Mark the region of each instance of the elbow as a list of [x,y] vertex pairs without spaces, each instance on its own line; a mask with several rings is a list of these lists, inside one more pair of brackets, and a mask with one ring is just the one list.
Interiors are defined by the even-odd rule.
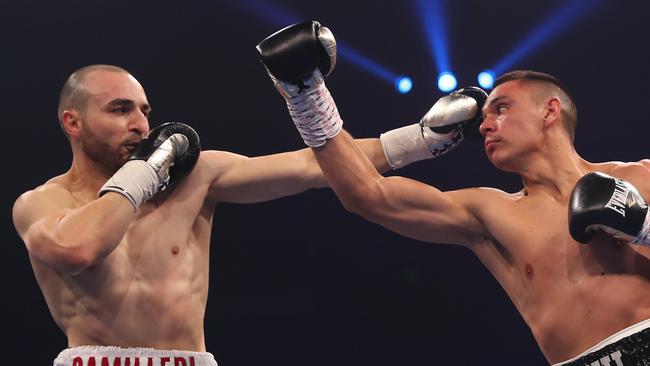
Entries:
[[74,247],[67,248],[66,253],[62,258],[59,265],[57,269],[61,272],[65,273],[72,276],[77,275],[83,272],[94,264],[92,257],[88,251],[84,250],[80,247],[72,246]]
[[93,257],[88,249],[88,245],[84,245],[81,241],[69,242],[64,243],[54,238],[44,238],[42,237],[27,241],[27,248],[31,255],[35,258],[49,266],[58,272],[64,273],[70,275],[77,275],[93,265]]
[[383,205],[382,203],[381,196],[377,190],[366,187],[363,189],[347,193],[345,197],[341,197],[341,202],[347,211],[354,214],[365,218],[371,220],[375,217]]

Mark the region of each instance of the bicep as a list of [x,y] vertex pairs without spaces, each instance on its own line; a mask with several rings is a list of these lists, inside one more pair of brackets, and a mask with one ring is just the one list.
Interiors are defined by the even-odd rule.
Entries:
[[250,158],[236,154],[223,152],[208,158],[213,161],[215,175],[210,188],[212,194],[218,201],[240,203],[249,203],[265,201],[301,192],[312,187],[322,185],[318,180],[319,170],[312,153],[307,149],[296,151]]
[[377,180],[374,190],[374,198],[370,200],[361,211],[361,215],[393,231],[411,238],[427,242],[469,245],[483,230],[480,222],[470,209],[471,203],[475,193],[471,190],[464,190],[443,192],[433,187],[417,181],[401,177],[388,177]]
[[58,221],[66,215],[71,209],[69,193],[65,190],[54,188],[45,188],[38,190],[30,191],[20,196],[13,206],[12,215],[15,227],[18,233],[23,240],[29,251],[38,258],[39,255],[48,244],[47,238],[51,236],[53,229]]

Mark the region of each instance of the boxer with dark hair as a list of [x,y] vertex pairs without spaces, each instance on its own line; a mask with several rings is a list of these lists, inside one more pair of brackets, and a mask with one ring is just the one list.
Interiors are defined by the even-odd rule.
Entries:
[[[326,183],[310,149],[251,158],[223,151],[201,151],[198,135],[192,128],[181,123],[165,123],[149,131],[148,115],[151,109],[143,88],[134,77],[123,69],[108,65],[92,65],[78,70],[69,77],[62,90],[59,105],[59,121],[72,147],[72,163],[68,171],[21,195],[13,206],[13,218],[16,229],[26,245],[35,275],[54,320],[67,337],[69,348],[60,353],[54,364],[60,366],[110,365],[216,365],[214,358],[206,352],[203,325],[208,289],[210,235],[215,207],[221,202],[248,203],[264,201],[299,193],[313,187],[325,187]],[[357,141],[380,170],[389,169],[378,139]]]
[[[331,33],[315,21],[291,26],[273,34],[258,45],[260,56],[277,88],[286,99],[294,122],[306,142],[313,150],[327,180],[346,209],[405,236],[426,242],[454,244],[468,248],[483,262],[509,295],[550,363],[566,365],[648,365],[650,361],[650,220],[644,197],[650,197],[650,161],[592,163],[580,157],[572,145],[578,112],[570,96],[553,76],[533,71],[514,71],[501,76],[484,104],[472,88],[451,94],[434,114],[445,118],[424,119],[421,125],[384,134],[382,140],[388,161],[399,167],[401,161],[412,162],[415,150],[426,155],[426,139],[432,125],[436,128],[455,121],[455,132],[475,128],[478,119],[487,157],[498,169],[518,174],[522,178],[523,188],[515,194],[485,187],[443,192],[431,186],[402,177],[382,177],[344,130],[335,104],[322,79],[322,61],[336,48]],[[471,112],[479,112],[471,119]]]

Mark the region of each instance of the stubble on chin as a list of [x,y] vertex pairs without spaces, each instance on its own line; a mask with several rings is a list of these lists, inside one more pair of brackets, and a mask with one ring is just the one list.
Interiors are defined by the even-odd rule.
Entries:
[[109,145],[106,141],[91,135],[89,136],[82,137],[81,146],[84,154],[98,166],[106,175],[110,176],[114,174],[128,159],[129,154],[124,152],[124,150],[122,146],[115,148]]

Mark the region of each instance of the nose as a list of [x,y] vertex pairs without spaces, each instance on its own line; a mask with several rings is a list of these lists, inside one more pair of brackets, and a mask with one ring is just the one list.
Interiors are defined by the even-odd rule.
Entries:
[[484,137],[489,133],[494,131],[494,124],[491,118],[488,117],[487,116],[479,126],[479,130],[482,136],[484,136]]
[[129,132],[135,133],[143,137],[147,135],[149,131],[149,125],[147,116],[141,111],[136,111],[133,116],[130,122],[129,128]]

